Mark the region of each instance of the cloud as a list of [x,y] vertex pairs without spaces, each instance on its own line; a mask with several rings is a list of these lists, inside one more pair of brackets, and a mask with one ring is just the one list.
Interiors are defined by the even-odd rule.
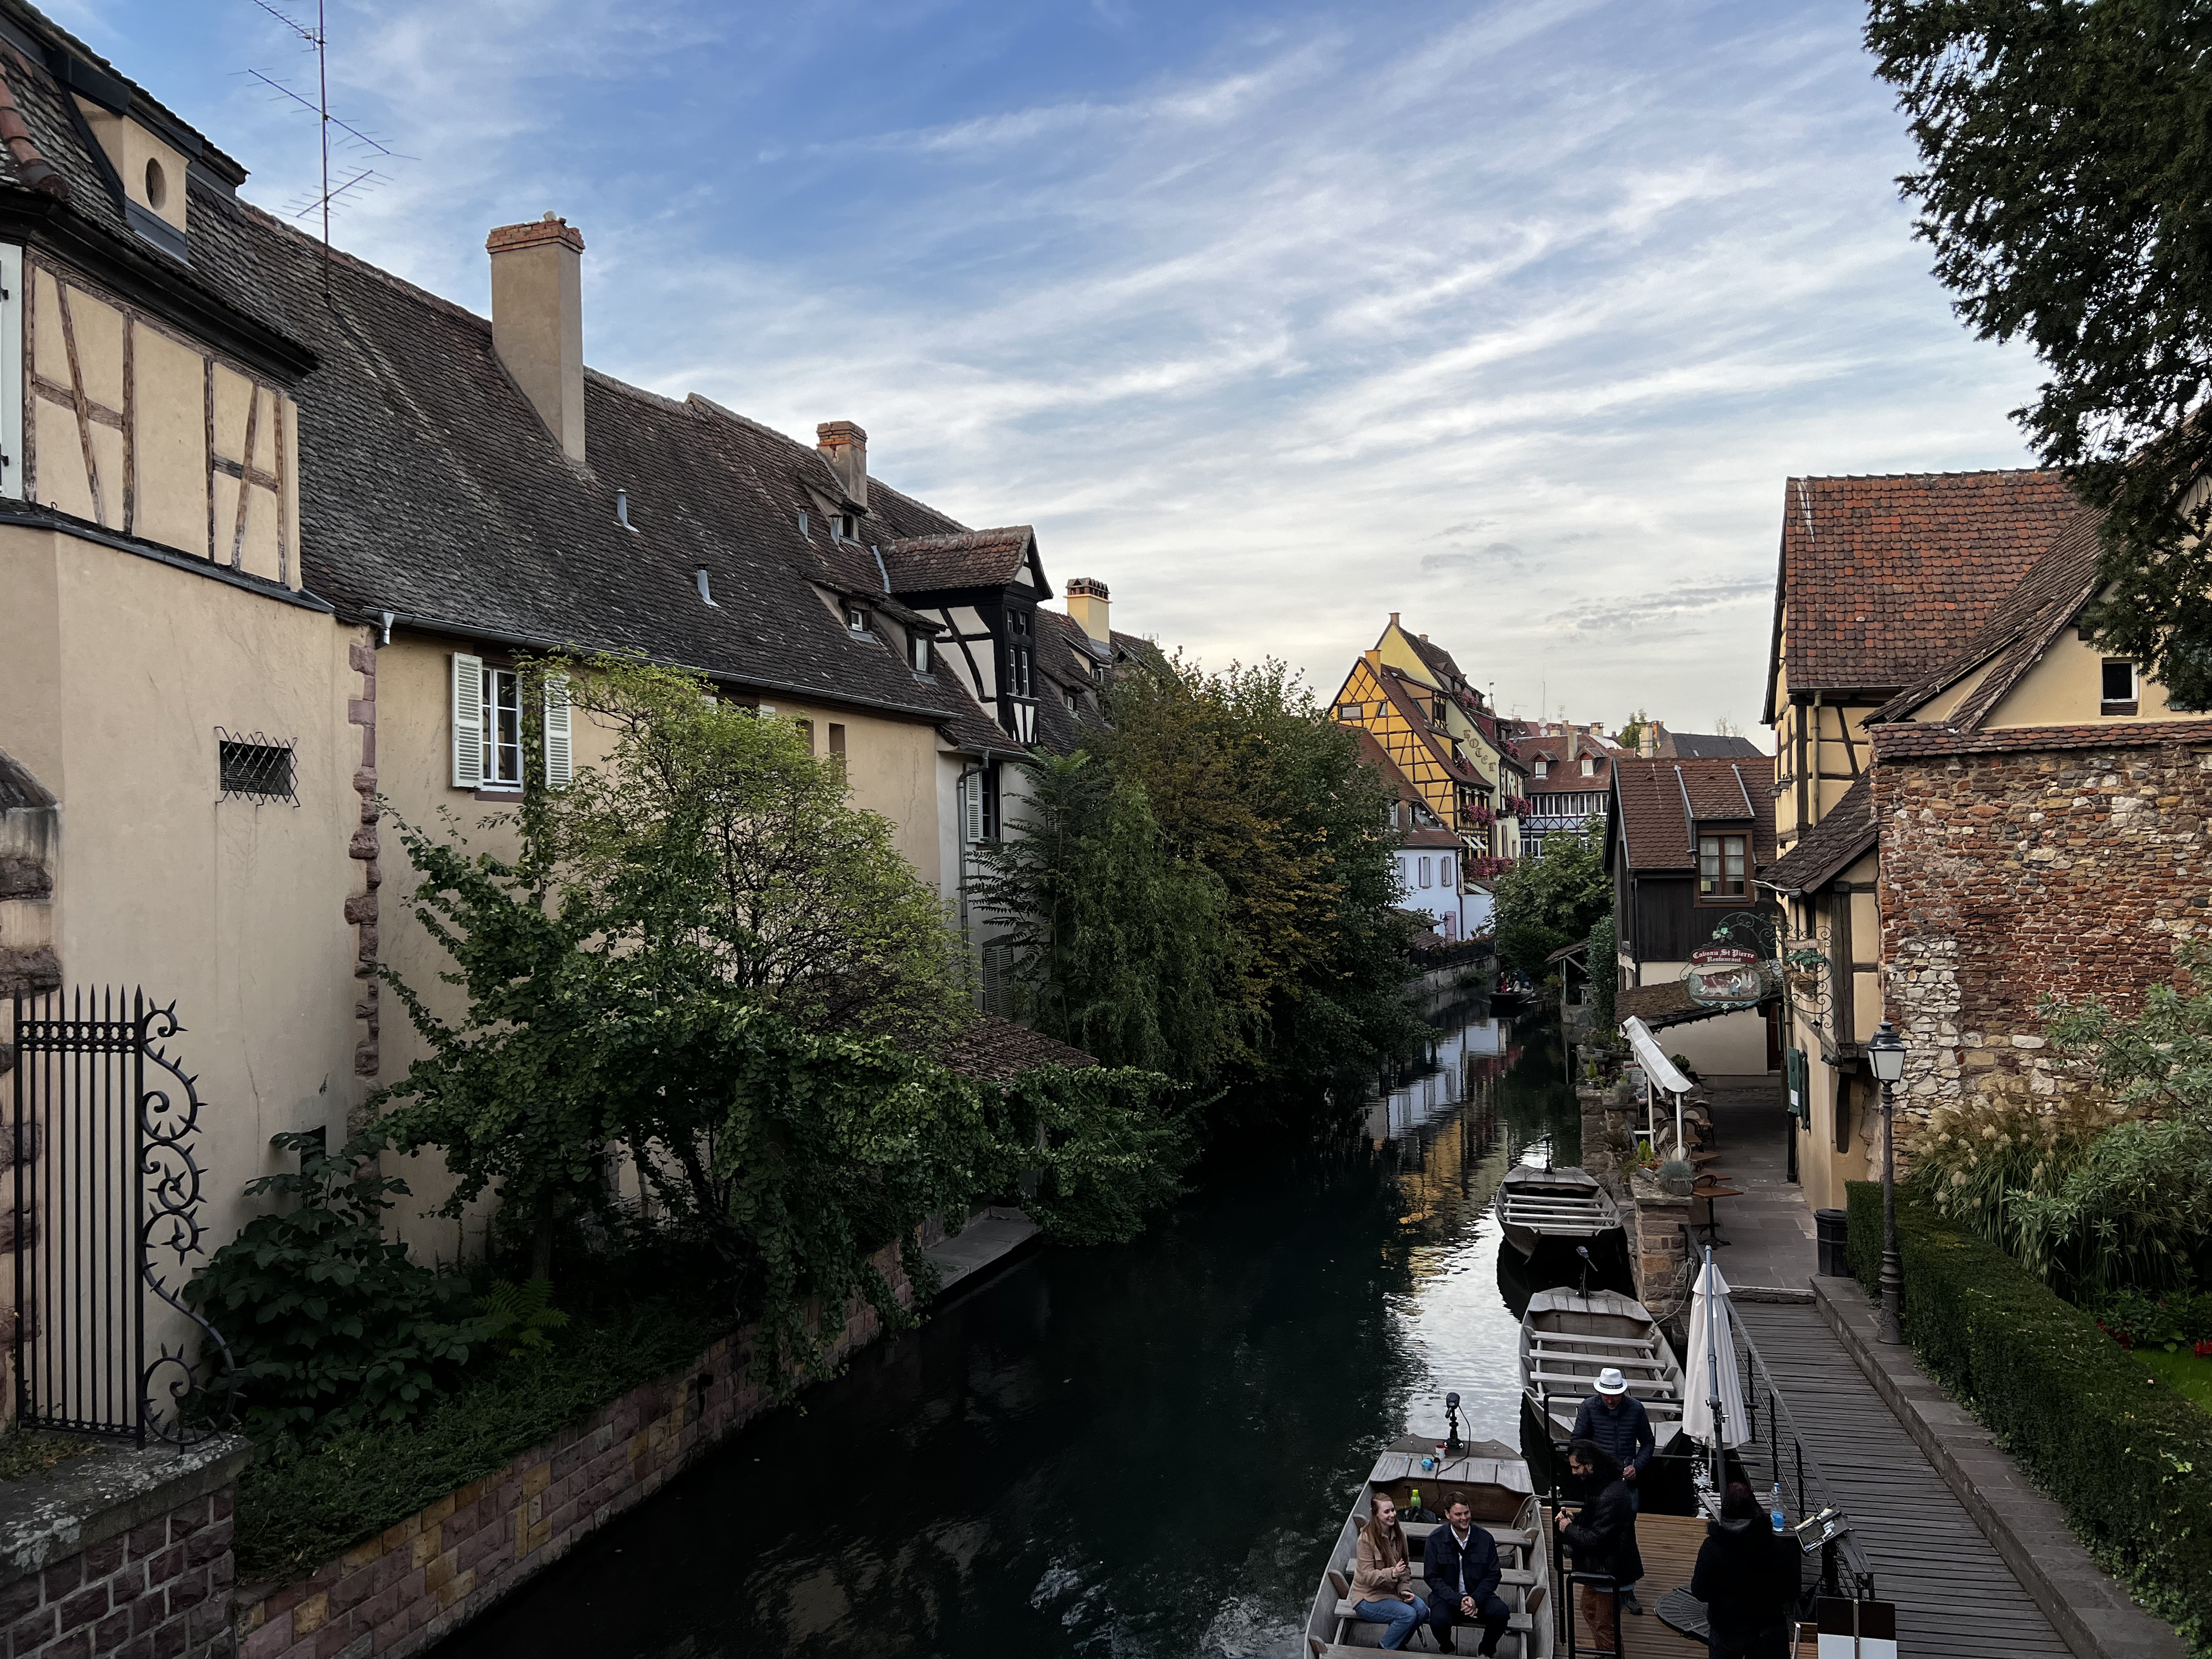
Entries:
[[1588,598],[1544,617],[1544,622],[1583,632],[1606,631],[1658,626],[1678,630],[1686,617],[1756,599],[1769,600],[1774,590],[1771,580],[1750,577],[1717,583],[1677,587],[1664,592]]

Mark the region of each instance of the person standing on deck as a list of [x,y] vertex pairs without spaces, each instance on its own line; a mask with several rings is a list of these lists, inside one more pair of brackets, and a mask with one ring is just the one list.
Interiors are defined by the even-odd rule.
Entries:
[[1450,1632],[1454,1623],[1482,1625],[1484,1632],[1478,1654],[1494,1656],[1511,1619],[1510,1609],[1497,1593],[1502,1580],[1502,1568],[1496,1544],[1487,1529],[1474,1524],[1471,1506],[1464,1498],[1455,1498],[1445,1508],[1446,1524],[1430,1533],[1425,1546],[1425,1577],[1431,1599],[1428,1620],[1440,1652],[1455,1651]]
[[1390,1650],[1401,1650],[1411,1633],[1429,1615],[1427,1603],[1411,1590],[1411,1568],[1404,1532],[1399,1522],[1394,1499],[1379,1492],[1372,1498],[1370,1520],[1358,1529],[1351,1596],[1356,1615],[1362,1621],[1386,1625],[1379,1646]]
[[[1644,1570],[1636,1540],[1636,1511],[1611,1455],[1589,1439],[1577,1438],[1569,1449],[1569,1469],[1591,1494],[1577,1513],[1560,1509],[1555,1523],[1573,1555],[1572,1566],[1576,1573],[1598,1575],[1624,1586],[1640,1579]],[[1596,1651],[1618,1653],[1613,1591],[1586,1582],[1581,1586],[1580,1609],[1595,1640],[1611,1644]]]
[[1711,1659],[1787,1659],[1790,1615],[1800,1590],[1802,1553],[1794,1535],[1774,1533],[1749,1484],[1734,1480],[1726,1488],[1719,1519],[1711,1522],[1697,1559],[1689,1593],[1705,1605]]
[[[1656,1438],[1645,1406],[1630,1394],[1628,1382],[1619,1368],[1607,1367],[1601,1370],[1595,1385],[1596,1393],[1582,1402],[1573,1429],[1573,1439],[1594,1442],[1620,1468],[1620,1480],[1626,1485],[1632,1526],[1634,1515],[1640,1510],[1639,1477],[1656,1451]],[[1624,1605],[1631,1613],[1640,1614],[1644,1612],[1632,1581],[1624,1584]]]

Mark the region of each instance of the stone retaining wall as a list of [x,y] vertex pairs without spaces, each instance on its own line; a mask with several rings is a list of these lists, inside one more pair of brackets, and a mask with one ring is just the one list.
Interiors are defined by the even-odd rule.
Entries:
[[[302,1578],[283,1585],[242,1588],[236,1600],[235,1627],[243,1659],[397,1659],[422,1651],[565,1554],[576,1541],[659,1488],[668,1478],[775,1404],[773,1395],[750,1381],[752,1327],[715,1343],[681,1372],[636,1389],[484,1478],[462,1486]],[[880,1321],[864,1304],[854,1310],[832,1357],[841,1358],[878,1334]],[[874,1258],[904,1303],[912,1296],[893,1245]]]

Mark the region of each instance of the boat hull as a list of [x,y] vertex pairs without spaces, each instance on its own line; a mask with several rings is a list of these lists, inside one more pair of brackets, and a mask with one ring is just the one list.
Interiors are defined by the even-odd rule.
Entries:
[[1517,1364],[1523,1399],[1534,1416],[1556,1441],[1570,1438],[1581,1404],[1594,1395],[1597,1374],[1609,1366],[1622,1370],[1632,1395],[1644,1403],[1658,1444],[1668,1447],[1680,1432],[1685,1393],[1684,1370],[1664,1333],[1642,1304],[1614,1291],[1602,1290],[1584,1293],[1562,1287],[1533,1294],[1522,1322]]

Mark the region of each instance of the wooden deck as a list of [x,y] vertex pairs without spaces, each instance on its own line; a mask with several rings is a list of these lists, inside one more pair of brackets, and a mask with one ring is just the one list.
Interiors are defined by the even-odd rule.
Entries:
[[[1638,1596],[1647,1611],[1642,1616],[1621,1613],[1623,1659],[1706,1659],[1710,1650],[1705,1640],[1686,1638],[1663,1624],[1653,1610],[1660,1595],[1689,1583],[1705,1532],[1705,1521],[1698,1517],[1647,1515],[1638,1517],[1637,1540],[1646,1570]],[[1577,1652],[1584,1657],[1611,1646],[1611,1632],[1598,1632],[1595,1638],[1577,1612]],[[1562,1639],[1554,1652],[1563,1659],[1566,1646]]]
[[[1811,1305],[1737,1303],[1734,1310],[1765,1358],[1873,1568],[1876,1595],[1897,1606],[1900,1653],[1914,1659],[2070,1659],[2069,1650]],[[1644,1604],[1666,1589],[1648,1543]],[[1657,1516],[1639,1521],[1640,1540]]]

